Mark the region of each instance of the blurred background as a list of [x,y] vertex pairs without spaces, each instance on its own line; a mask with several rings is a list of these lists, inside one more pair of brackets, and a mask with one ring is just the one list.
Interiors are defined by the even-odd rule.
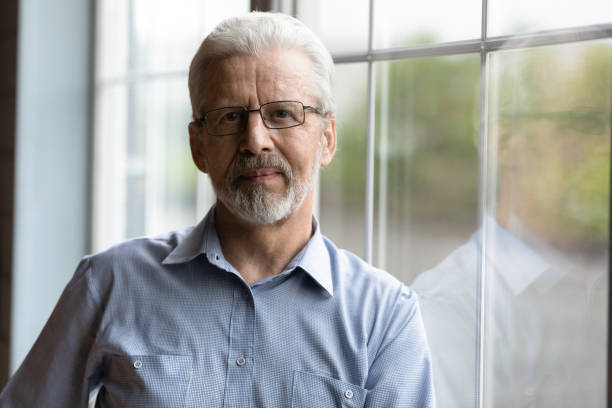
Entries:
[[[335,58],[339,148],[333,163],[322,171],[317,188],[317,213],[324,233],[338,245],[352,251],[410,285],[421,276],[436,276],[422,286],[425,313],[429,300],[448,306],[461,293],[469,306],[462,314],[466,322],[464,354],[471,357],[462,366],[464,395],[445,406],[502,406],[495,395],[502,395],[513,406],[531,406],[521,390],[510,396],[493,379],[509,367],[500,354],[522,362],[528,353],[514,346],[498,347],[502,325],[528,301],[533,315],[572,323],[590,316],[593,324],[579,333],[587,353],[577,362],[590,386],[572,388],[573,397],[596,396],[580,406],[595,406],[605,400],[606,390],[610,208],[610,165],[612,82],[612,2],[601,0],[485,0],[409,2],[386,0],[276,0],[178,0],[173,2],[144,0],[5,0],[0,7],[2,63],[2,114],[0,245],[0,389],[27,354],[81,257],[129,238],[160,233],[196,223],[215,200],[211,185],[191,162],[187,131],[190,115],[187,81],[188,64],[203,38],[221,19],[255,9],[281,11],[300,18],[321,37]],[[571,276],[572,297],[583,300],[579,306],[566,303],[561,293],[521,299],[516,292],[502,303],[493,263],[501,261],[519,270],[521,254],[505,257],[508,246],[500,244],[500,231],[507,232],[543,258],[558,277]],[[469,261],[441,270],[475,237],[479,239]],[[568,354],[575,342],[538,345]],[[552,406],[549,397],[531,391],[543,406]],[[442,354],[432,345],[434,362],[441,365]],[[452,382],[439,381],[438,388],[451,390]]]

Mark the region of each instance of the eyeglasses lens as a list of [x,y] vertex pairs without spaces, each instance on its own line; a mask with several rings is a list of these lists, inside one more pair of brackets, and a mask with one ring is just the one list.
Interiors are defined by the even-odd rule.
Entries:
[[215,135],[227,135],[241,132],[246,119],[247,113],[243,108],[237,107],[228,107],[209,112],[206,116],[206,124],[209,133]]
[[268,128],[277,129],[292,127],[304,123],[304,112],[303,105],[298,102],[274,102],[266,104],[261,107],[261,113],[265,123]]

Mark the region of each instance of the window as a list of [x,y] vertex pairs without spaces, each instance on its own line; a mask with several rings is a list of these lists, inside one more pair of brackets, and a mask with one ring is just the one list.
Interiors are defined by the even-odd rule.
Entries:
[[320,213],[323,231],[342,247],[351,249],[410,285],[418,292],[432,353],[438,405],[443,407],[604,406],[606,395],[607,336],[612,75],[612,7],[609,2],[593,0],[586,3],[541,0],[527,3],[493,0],[456,2],[440,0],[420,4],[382,0],[334,2],[332,10],[324,1],[297,1],[292,11],[316,31],[333,52],[337,66],[338,130],[339,150],[334,162],[321,172]]

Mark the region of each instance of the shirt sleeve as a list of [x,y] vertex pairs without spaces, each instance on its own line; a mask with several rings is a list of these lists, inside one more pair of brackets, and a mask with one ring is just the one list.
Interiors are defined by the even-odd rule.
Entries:
[[366,383],[367,394],[365,407],[406,407],[431,408],[435,407],[435,403],[430,355],[416,293],[402,284],[403,288],[391,312],[386,329],[376,355],[370,366]]
[[0,407],[87,407],[90,385],[98,381],[96,370],[89,357],[97,332],[101,315],[98,303],[94,296],[90,285],[91,273],[91,261],[85,257],[80,263],[73,277],[64,290],[55,308],[34,345],[19,368],[0,395]]

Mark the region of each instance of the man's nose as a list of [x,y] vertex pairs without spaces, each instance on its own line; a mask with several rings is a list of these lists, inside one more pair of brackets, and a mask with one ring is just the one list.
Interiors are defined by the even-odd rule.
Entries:
[[251,111],[248,115],[247,125],[245,130],[241,136],[240,145],[240,152],[249,152],[256,155],[273,151],[274,147],[273,141],[271,135],[272,130],[267,128],[264,124],[259,111]]

